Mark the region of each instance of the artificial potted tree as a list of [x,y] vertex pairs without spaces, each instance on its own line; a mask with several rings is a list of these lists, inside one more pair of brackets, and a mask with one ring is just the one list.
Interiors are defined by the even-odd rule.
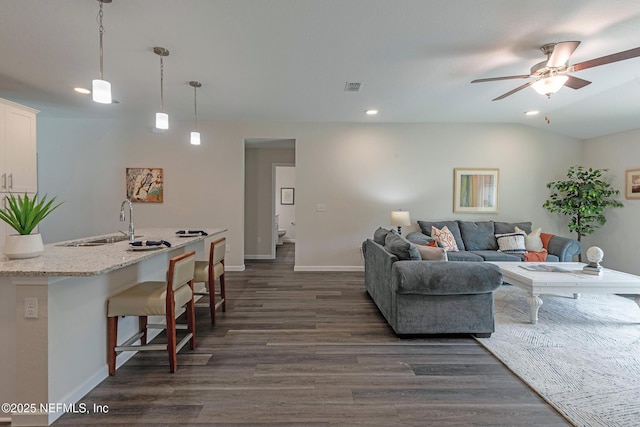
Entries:
[[[571,166],[567,172],[567,180],[550,182],[546,185],[552,192],[549,199],[542,206],[549,211],[569,216],[571,220],[568,226],[570,231],[577,233],[577,240],[581,241],[582,236],[592,234],[598,228],[607,222],[603,211],[607,208],[623,207],[622,203],[614,198],[620,194],[619,190],[614,189],[611,185],[602,179],[602,173],[609,169],[586,169],[582,166]],[[581,261],[581,253],[578,260]]]
[[0,219],[10,225],[18,234],[7,235],[5,241],[4,254],[10,259],[32,258],[40,255],[44,250],[42,238],[39,233],[32,233],[36,226],[47,216],[61,204],[54,205],[55,197],[47,201],[46,195],[39,201],[37,193],[30,197],[25,192],[24,197],[19,195],[17,197],[10,193],[6,198],[6,205],[4,209],[0,210]]

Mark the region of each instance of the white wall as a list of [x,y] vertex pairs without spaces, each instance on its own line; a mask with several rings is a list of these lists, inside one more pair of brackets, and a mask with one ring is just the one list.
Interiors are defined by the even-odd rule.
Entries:
[[[229,227],[228,240],[232,250],[227,257],[227,266],[243,267],[244,157],[244,139],[253,138],[296,139],[296,269],[346,270],[361,268],[360,244],[379,226],[389,226],[390,211],[400,208],[411,211],[412,219],[489,219],[510,221],[529,220],[547,232],[568,235],[564,219],[547,213],[541,206],[548,195],[547,182],[562,178],[567,167],[582,160],[582,141],[518,125],[440,124],[367,124],[244,122],[199,122],[203,143],[198,148],[188,145],[189,122],[173,122],[171,131],[162,135],[152,134],[146,123],[103,120],[79,120],[38,119],[39,178],[40,190],[65,200],[65,204],[44,221],[41,231],[48,242],[113,231],[126,226],[118,222],[119,205],[125,195],[124,176],[126,166],[164,167],[165,180],[164,204],[135,204],[136,226]],[[454,167],[491,167],[500,169],[500,213],[492,215],[452,214],[453,171]],[[317,203],[327,206],[324,212],[315,211]]]
[[623,208],[608,209],[605,213],[608,222],[592,235],[583,237],[583,254],[589,246],[597,246],[603,249],[604,255],[603,266],[635,274],[640,275],[640,264],[638,260],[640,236],[640,228],[638,224],[640,217],[640,199],[625,199],[625,171],[629,169],[640,169],[640,129],[632,131],[601,137],[589,140],[584,142],[585,166],[610,169],[605,175],[613,187],[619,190],[621,194],[618,199],[624,204]]

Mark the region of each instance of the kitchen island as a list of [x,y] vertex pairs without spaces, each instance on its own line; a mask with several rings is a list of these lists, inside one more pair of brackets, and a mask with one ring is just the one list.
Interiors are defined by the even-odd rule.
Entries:
[[[4,405],[0,413],[0,422],[11,420],[11,425],[49,425],[65,412],[84,409],[81,398],[107,377],[106,303],[109,297],[143,280],[165,280],[169,259],[184,252],[195,250],[198,259],[205,260],[208,255],[205,240],[219,237],[227,229],[205,229],[207,235],[176,235],[177,228],[151,228],[137,230],[136,240],[167,241],[172,247],[131,247],[127,240],[95,245],[86,242],[108,237],[117,237],[112,234],[73,241],[45,245],[45,252],[37,258],[18,260],[0,260],[0,375],[0,403],[12,403],[11,414]],[[138,329],[137,317],[120,318],[120,335],[123,341]],[[117,366],[121,365],[133,355],[127,352],[118,355]],[[162,323],[162,318],[150,319],[150,323]]]

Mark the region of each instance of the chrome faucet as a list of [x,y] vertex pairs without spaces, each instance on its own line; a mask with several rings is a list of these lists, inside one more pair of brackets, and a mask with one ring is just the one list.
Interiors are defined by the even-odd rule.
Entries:
[[129,205],[129,217],[130,221],[128,234],[130,243],[135,241],[134,222],[133,205],[130,199],[126,199],[121,203],[120,220],[121,222],[125,221],[125,204],[128,203]]

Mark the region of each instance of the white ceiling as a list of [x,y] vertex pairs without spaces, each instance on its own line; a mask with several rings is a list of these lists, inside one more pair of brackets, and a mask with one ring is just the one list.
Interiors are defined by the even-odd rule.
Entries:
[[[97,14],[99,5],[96,0],[1,0],[0,5],[0,96],[41,110],[45,117],[138,117],[151,123],[160,103],[160,59],[151,49],[157,45],[171,50],[165,61],[164,104],[173,121],[193,119],[193,89],[187,82],[194,79],[203,83],[198,92],[198,120],[235,120],[349,122],[449,122],[520,123],[583,139],[640,127],[640,57],[574,73],[594,83],[577,91],[566,87],[548,100],[528,88],[498,102],[490,100],[525,82],[517,80],[470,84],[472,79],[527,73],[532,65],[546,58],[538,48],[547,43],[576,39],[582,42],[570,60],[571,64],[640,46],[640,0],[263,0],[116,0],[104,6],[104,77],[111,82],[117,104],[101,105],[73,92],[73,86],[89,86],[99,75]],[[359,93],[344,92],[346,81],[364,82]],[[377,117],[365,117],[364,110],[373,106],[381,111]],[[522,113],[533,108],[543,111],[539,116],[525,117]],[[550,125],[543,119],[545,111],[551,117]]]

